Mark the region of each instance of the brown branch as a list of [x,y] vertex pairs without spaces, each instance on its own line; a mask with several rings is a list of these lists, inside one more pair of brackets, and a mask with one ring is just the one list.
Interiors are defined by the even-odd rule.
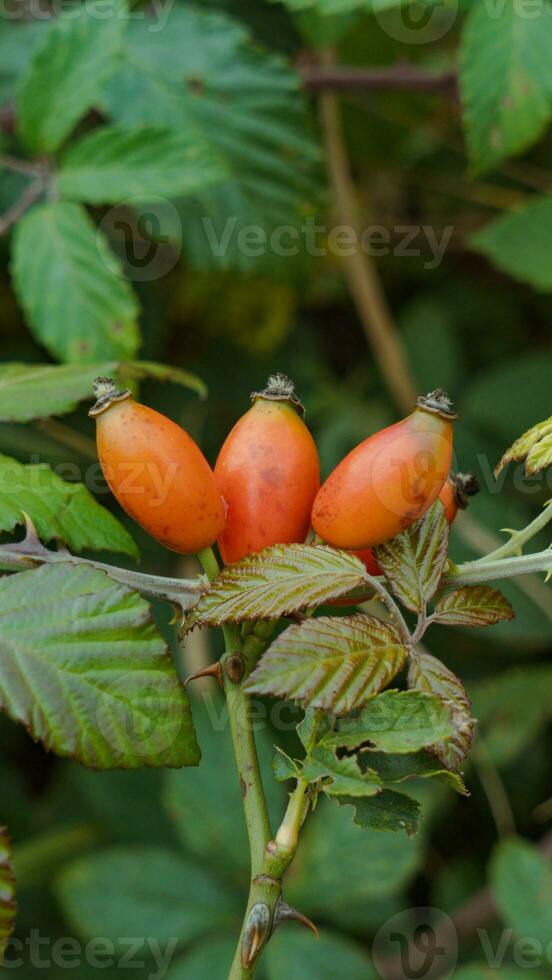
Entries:
[[349,92],[370,91],[375,92],[410,91],[442,94],[458,98],[457,74],[454,69],[439,73],[425,70],[409,64],[399,64],[384,68],[359,69],[346,66],[325,67],[313,64],[299,63],[297,67],[305,88],[314,92]]
[[[357,246],[349,256],[343,258],[343,269],[366,336],[390,393],[401,410],[410,412],[415,402],[416,388],[408,363],[400,334],[394,321],[374,258]],[[359,237],[361,223],[358,211],[356,192],[350,169],[343,133],[337,96],[323,91],[320,96],[321,118],[329,175],[333,190],[338,220],[342,224],[357,231]],[[323,54],[329,61],[333,56],[333,52],[328,51]]]

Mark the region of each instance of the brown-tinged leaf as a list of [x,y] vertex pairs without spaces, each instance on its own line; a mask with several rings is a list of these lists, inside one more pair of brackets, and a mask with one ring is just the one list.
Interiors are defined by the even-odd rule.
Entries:
[[371,616],[357,614],[345,617],[321,617],[291,626],[272,643],[246,682],[245,689],[251,693],[291,698],[309,706],[320,708],[339,714],[346,714],[360,706],[389,683],[403,666],[409,653],[393,627]]
[[454,591],[446,592],[437,602],[434,621],[441,624],[461,626],[483,627],[493,625],[503,620],[512,620],[516,616],[510,603],[500,591],[485,585],[471,587],[467,586]]
[[433,745],[432,750],[445,766],[452,771],[458,770],[469,752],[472,742],[475,722],[472,716],[471,706],[463,685],[457,676],[438,659],[427,653],[417,653],[412,658],[408,676],[409,687],[416,690],[437,695],[450,712],[454,733]]
[[539,423],[522,435],[503,456],[495,470],[495,477],[497,477],[505,466],[512,461],[520,461],[525,459],[525,469],[527,476],[532,475],[552,464],[552,417],[547,420]]
[[15,925],[16,910],[15,893],[15,878],[12,865],[10,843],[6,828],[0,826],[0,966],[2,965],[9,940]]
[[214,581],[211,587],[183,623],[184,632],[196,625],[220,626],[229,622],[239,623],[247,620],[274,619],[320,604],[349,592],[363,583],[365,571],[363,564],[353,555],[329,547],[294,544],[273,546],[224,568]]
[[448,549],[449,527],[442,503],[438,499],[423,518],[392,540],[374,549],[375,556],[393,592],[408,609],[414,612],[420,612],[428,601],[435,595],[444,571]]

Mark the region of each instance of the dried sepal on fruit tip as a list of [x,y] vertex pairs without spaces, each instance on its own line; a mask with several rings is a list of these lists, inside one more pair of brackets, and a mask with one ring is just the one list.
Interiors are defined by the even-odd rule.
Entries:
[[417,407],[426,411],[439,415],[444,418],[452,421],[458,418],[458,414],[454,411],[453,404],[446,390],[441,387],[427,394],[417,398]]
[[89,416],[94,417],[100,414],[104,411],[109,408],[112,403],[123,401],[131,396],[131,391],[128,389],[118,389],[113,378],[98,376],[93,383],[93,389],[96,401],[89,411]]
[[267,384],[266,388],[258,392],[252,392],[250,397],[253,403],[259,399],[288,402],[293,406],[301,417],[305,417],[305,408],[295,391],[295,384],[288,376],[282,373],[276,373],[268,378]]

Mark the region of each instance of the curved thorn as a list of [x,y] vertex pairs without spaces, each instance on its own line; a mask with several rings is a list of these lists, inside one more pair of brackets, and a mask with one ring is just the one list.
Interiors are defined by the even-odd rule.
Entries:
[[204,668],[189,676],[184,682],[183,686],[186,688],[190,682],[203,677],[215,677],[222,689],[223,683],[221,673],[220,663],[217,662]]
[[276,907],[273,923],[273,932],[285,921],[295,920],[304,925],[314,934],[318,941],[320,938],[319,931],[315,924],[307,916],[290,906],[281,898],[280,898]]

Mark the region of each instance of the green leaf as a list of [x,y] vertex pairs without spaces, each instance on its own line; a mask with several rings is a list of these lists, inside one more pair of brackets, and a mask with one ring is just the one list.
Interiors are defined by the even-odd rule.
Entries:
[[276,754],[273,759],[271,764],[275,779],[279,782],[285,782],[292,778],[297,779],[301,774],[301,767],[292,759],[279,747],[275,746],[276,750]]
[[59,563],[0,579],[0,705],[13,720],[23,723],[34,738],[43,741],[47,749],[97,769],[197,765],[200,757],[185,693],[180,684],[166,646],[151,619],[149,607],[141,597],[90,566]]
[[215,933],[235,924],[238,912],[233,895],[204,869],[171,850],[152,847],[113,847],[79,859],[63,869],[56,882],[56,892],[66,918],[83,938],[106,937],[125,950],[125,937],[155,937],[163,946],[176,937],[182,944]]
[[[382,834],[372,828],[360,828],[353,822],[351,811],[346,807],[336,806],[333,801],[322,799],[304,826],[298,851],[293,866],[293,873],[286,882],[286,901],[312,917],[320,916],[326,921],[351,921],[353,910],[372,900],[382,901],[384,897],[397,893],[406,886],[419,865],[423,843],[422,837],[409,838],[405,835]],[[292,932],[280,931],[287,941]]]
[[402,793],[387,789],[372,798],[360,799],[348,798],[344,796],[337,801],[343,805],[354,805],[356,809],[354,823],[363,828],[372,828],[377,831],[405,832],[409,837],[418,832],[421,818],[421,807],[419,802]]
[[552,292],[552,269],[546,257],[548,245],[552,231],[552,195],[534,197],[528,205],[512,210],[489,222],[469,238],[469,244],[476,251],[482,254],[500,270],[518,281],[526,283],[543,292]]
[[449,527],[442,503],[438,499],[423,518],[392,540],[375,548],[374,553],[388,581],[393,592],[409,610],[419,613],[435,594],[443,574],[447,558]]
[[443,707],[448,708],[454,731],[452,735],[436,741],[432,749],[445,766],[453,771],[458,770],[470,750],[473,738],[474,724],[469,700],[461,682],[455,674],[433,655],[418,652],[412,659],[408,677],[409,687],[434,695],[442,700]]
[[507,926],[511,927],[518,937],[529,937],[546,948],[552,935],[552,869],[548,858],[541,854],[534,845],[519,838],[512,838],[500,842],[493,855],[490,872],[491,889],[500,914]]
[[377,748],[384,752],[397,753],[410,753],[429,746],[454,733],[449,709],[435,696],[415,691],[388,691],[374,697],[356,717],[343,720],[340,724],[339,731],[330,733],[322,737],[320,745],[353,748],[363,747],[370,742],[370,748]]
[[437,601],[435,613],[432,618],[436,622],[447,625],[481,627],[493,625],[503,620],[512,620],[515,616],[512,606],[499,590],[485,585],[466,587],[447,592]]
[[[264,268],[270,272],[278,258],[270,244],[271,233],[281,225],[290,225],[298,231],[305,213],[312,212],[313,163],[318,161],[319,151],[310,134],[312,129],[307,100],[301,92],[298,77],[280,56],[262,52],[240,22],[225,15],[188,6],[174,6],[163,29],[152,33],[146,20],[132,22],[120,69],[109,85],[105,100],[110,116],[119,123],[131,128],[140,124],[165,125],[190,134],[200,145],[209,147],[212,159],[220,162],[224,170],[224,181],[183,202],[181,209],[184,244],[193,262],[203,267]],[[264,243],[264,258],[254,244],[252,254],[239,235],[255,224]]]
[[381,781],[375,772],[368,769],[361,770],[356,757],[346,757],[338,758],[332,750],[318,746],[305,761],[302,774],[309,783],[323,782],[319,788],[330,797],[346,795],[353,797],[371,796],[381,791],[382,786]]
[[203,381],[195,375],[180,368],[148,361],[134,361],[120,362],[113,361],[88,365],[57,365],[18,363],[0,364],[0,421],[13,421],[22,422],[72,412],[80,401],[92,398],[92,383],[97,376],[110,376],[121,380],[150,378],[163,382],[168,381],[196,391],[201,398],[206,396],[207,390]]
[[13,870],[10,844],[6,828],[0,826],[0,968],[2,965],[7,947],[15,926],[16,911],[15,892],[15,878]]
[[396,8],[410,4],[413,0],[284,0],[285,4],[293,13],[308,10],[312,10],[321,16],[328,16],[357,11],[372,13]]
[[525,469],[527,476],[531,476],[552,464],[552,417],[534,426],[517,440],[503,456],[495,470],[495,477],[499,475],[503,468],[511,462],[525,459]]
[[[263,957],[269,980],[314,980],[334,980],[338,975],[351,980],[376,980],[377,975],[367,954],[361,946],[340,933],[322,930],[319,941],[305,931],[279,929],[267,946]],[[193,980],[200,980],[199,976]]]
[[92,362],[107,358],[125,358],[134,356],[139,343],[137,323],[138,308],[136,299],[128,283],[123,279],[118,261],[109,249],[106,239],[79,205],[64,203],[51,203],[32,208],[18,224],[14,236],[12,272],[16,291],[36,339],[46,347],[54,357],[66,361]]
[[[527,969],[521,968],[517,968],[507,965],[500,968],[483,963],[474,963],[462,967],[455,972],[454,976],[454,980],[527,980]],[[535,980],[547,980],[547,974],[536,972],[531,966],[531,977]]]
[[270,646],[246,682],[245,688],[249,693],[266,694],[293,699],[312,707],[331,711],[337,714],[345,714],[362,705],[391,681],[405,664],[408,654],[395,628],[374,617],[358,614],[347,617],[321,617],[290,626]]
[[204,595],[184,624],[185,630],[197,625],[219,626],[227,622],[239,623],[247,620],[274,619],[320,604],[344,594],[363,583],[365,568],[355,556],[328,547],[295,544],[275,546],[225,567],[215,580],[209,592]]
[[477,172],[487,170],[510,155],[524,151],[542,135],[552,115],[552,90],[547,71],[552,57],[552,18],[547,0],[543,0],[540,16],[522,16],[514,3],[504,3],[492,10],[484,3],[473,3],[463,35],[461,58],[461,84],[467,140],[473,169]]
[[157,126],[140,126],[130,129],[115,127],[100,127],[72,145],[64,156],[56,180],[58,190],[62,198],[91,204],[118,203],[134,196],[145,195],[173,197],[198,193],[224,176],[224,170],[213,157],[212,151],[189,132]]
[[178,958],[170,968],[164,980],[207,980],[225,976],[228,972],[235,950],[236,942],[234,938],[210,938],[189,952]]
[[493,675],[469,687],[473,703],[473,711],[482,732],[484,749],[496,766],[508,766],[518,759],[523,751],[530,749],[531,744],[546,727],[552,718],[552,667],[545,665],[533,665],[524,667],[516,667]]
[[384,785],[400,783],[419,778],[436,778],[446,783],[456,791],[463,795],[469,795],[460,776],[442,767],[436,758],[430,752],[422,751],[406,754],[394,754],[382,752],[370,751],[361,754],[361,765],[365,764],[377,772]]
[[17,117],[20,134],[29,149],[35,153],[51,153],[57,149],[86,112],[100,103],[103,87],[109,75],[114,72],[121,49],[128,16],[125,3],[110,5],[106,12],[105,4],[98,0],[71,11],[71,17],[62,16],[53,18],[42,42],[37,48],[19,87]]
[[29,516],[34,525],[41,540],[47,542],[58,539],[66,543],[73,552],[88,549],[121,552],[137,558],[139,554],[138,548],[126,530],[108,510],[101,506],[82,483],[70,483],[63,480],[45,464],[24,465],[13,459],[0,454],[0,531],[11,531],[17,526],[25,523],[25,514]]

